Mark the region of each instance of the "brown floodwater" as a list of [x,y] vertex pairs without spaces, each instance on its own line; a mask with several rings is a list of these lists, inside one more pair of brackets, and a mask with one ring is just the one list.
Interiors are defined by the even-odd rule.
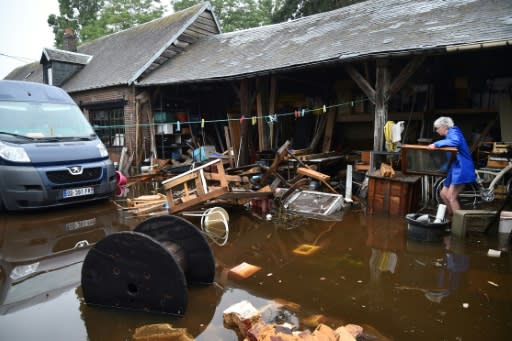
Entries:
[[[150,323],[170,323],[175,327],[184,328],[197,340],[238,340],[236,333],[223,325],[223,310],[245,299],[255,307],[264,311],[263,318],[268,323],[290,322],[300,329],[313,328],[310,320],[317,320],[334,327],[349,323],[363,325],[366,340],[508,340],[512,334],[512,260],[505,237],[493,230],[486,234],[472,233],[464,239],[448,236],[427,242],[410,239],[407,230],[407,221],[402,217],[368,215],[356,205],[347,207],[333,220],[322,220],[287,214],[274,216],[268,221],[265,216],[244,207],[225,207],[230,216],[228,242],[222,247],[209,240],[216,262],[215,284],[209,286],[189,288],[187,311],[183,318],[148,313],[96,307],[85,304],[80,286],[82,261],[93,244],[110,234],[133,229],[143,220],[121,212],[110,201],[92,205],[26,214],[0,214],[0,340],[130,340],[136,328]],[[262,268],[247,279],[238,279],[228,275],[229,269],[244,261]],[[488,249],[504,249],[499,258],[487,256]],[[201,219],[188,217],[198,227]]]

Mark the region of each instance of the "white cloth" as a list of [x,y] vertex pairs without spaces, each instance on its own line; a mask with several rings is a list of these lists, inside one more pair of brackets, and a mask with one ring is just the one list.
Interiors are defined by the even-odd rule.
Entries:
[[395,143],[400,142],[401,140],[401,135],[404,129],[404,121],[400,121],[398,122],[392,126],[392,142]]

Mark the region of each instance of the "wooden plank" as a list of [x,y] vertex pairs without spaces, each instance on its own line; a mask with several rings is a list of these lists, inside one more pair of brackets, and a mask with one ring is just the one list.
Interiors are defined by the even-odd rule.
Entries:
[[302,175],[310,177],[319,181],[328,181],[330,180],[330,176],[314,170],[307,168],[302,167],[298,167],[297,169],[297,173]]
[[209,180],[220,181],[221,179],[222,178],[229,182],[243,182],[243,178],[241,176],[233,175],[227,175],[221,176],[217,173],[204,172],[204,175],[207,180]]
[[167,180],[163,182],[162,183],[165,190],[169,190],[179,185],[188,181],[195,180],[198,176],[198,172],[193,172],[195,173],[183,174],[185,175],[180,175],[171,179]]
[[328,152],[331,148],[334,129],[334,127],[336,120],[336,110],[332,108],[330,109],[329,109],[327,113],[328,117],[327,116],[327,121],[324,132],[324,136],[323,143],[322,152]]
[[233,148],[231,142],[229,128],[228,126],[224,126],[224,131],[226,143],[226,149],[228,156],[228,161],[231,169],[232,168],[234,167],[234,153]]
[[268,169],[263,175],[261,180],[261,184],[266,185],[269,177],[271,176],[269,175],[277,175],[276,171],[279,165],[285,158],[288,154],[288,148],[291,142],[287,140],[281,147],[277,150],[276,155],[271,166]]
[[187,171],[172,178],[162,181],[162,184],[165,184],[174,180],[180,177],[184,177],[184,176],[197,171],[200,169],[205,169],[203,168],[209,167],[217,163],[221,162],[221,160],[219,159],[215,159],[203,165]]
[[217,172],[220,178],[220,184],[222,187],[226,187],[229,185],[225,176],[225,172],[223,164],[223,162],[219,162],[216,166],[217,168]]
[[228,119],[228,123],[230,136],[230,139],[233,151],[234,163],[236,167],[236,159],[239,151],[240,137],[240,129],[241,131],[240,118],[241,116],[238,114],[232,114],[228,113],[227,115]]

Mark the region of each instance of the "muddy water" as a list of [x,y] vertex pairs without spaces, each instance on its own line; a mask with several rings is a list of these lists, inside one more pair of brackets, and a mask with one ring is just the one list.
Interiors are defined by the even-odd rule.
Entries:
[[[141,220],[119,213],[112,203],[103,203],[85,207],[23,215],[3,214],[0,219],[0,340],[130,340],[135,328],[145,324],[165,322],[184,328],[197,340],[238,340],[235,332],[223,326],[222,312],[225,308],[246,299],[257,308],[266,307],[263,317],[267,322],[290,322],[302,328],[311,328],[310,320],[319,320],[334,327],[350,322],[364,326],[367,340],[507,340],[512,333],[512,257],[509,252],[503,252],[500,258],[487,257],[487,250],[507,247],[494,230],[489,234],[472,234],[463,240],[448,236],[431,242],[414,241],[408,238],[406,221],[401,217],[370,216],[356,208],[347,207],[337,220],[328,221],[292,216],[274,217],[269,221],[246,209],[227,207],[230,216],[228,244],[221,246],[211,243],[217,266],[215,284],[207,287],[190,288],[187,312],[184,318],[176,319],[166,316],[91,307],[84,304],[80,284],[81,261],[92,244],[109,234],[134,228]],[[243,261],[261,267],[260,271],[243,280],[228,276],[228,270]],[[195,224],[201,223],[195,218],[189,218]]]

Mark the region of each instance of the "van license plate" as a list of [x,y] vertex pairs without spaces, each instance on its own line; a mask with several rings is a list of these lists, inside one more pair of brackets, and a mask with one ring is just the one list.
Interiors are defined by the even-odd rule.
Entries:
[[64,198],[68,198],[72,197],[89,195],[94,194],[94,188],[92,187],[84,187],[82,188],[68,189],[64,190],[63,196]]

